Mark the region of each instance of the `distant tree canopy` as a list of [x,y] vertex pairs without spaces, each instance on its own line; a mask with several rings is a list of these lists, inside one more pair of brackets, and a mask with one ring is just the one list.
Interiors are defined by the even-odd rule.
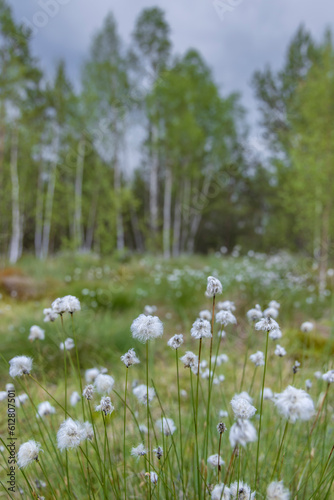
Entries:
[[[116,251],[161,252],[166,258],[184,253],[215,251],[224,246],[231,250],[238,243],[246,249],[269,251],[284,248],[303,251],[319,258],[326,269],[333,229],[332,188],[331,179],[334,173],[333,119],[334,101],[334,55],[331,34],[327,32],[321,44],[316,44],[304,28],[300,28],[289,46],[283,68],[274,74],[269,67],[254,74],[253,84],[261,109],[264,135],[271,158],[264,162],[250,149],[244,111],[237,94],[223,96],[205,60],[197,50],[191,48],[183,55],[174,55],[168,24],[160,8],[145,9],[138,17],[129,47],[120,39],[115,18],[110,13],[93,39],[83,67],[80,93],[75,91],[67,75],[64,62],[58,62],[53,80],[49,82],[31,53],[29,32],[14,21],[11,10],[4,0],[0,0],[0,253],[15,263],[24,252],[34,253],[40,259],[60,250],[91,251],[106,254]],[[134,154],[138,167],[129,172],[128,157]]]

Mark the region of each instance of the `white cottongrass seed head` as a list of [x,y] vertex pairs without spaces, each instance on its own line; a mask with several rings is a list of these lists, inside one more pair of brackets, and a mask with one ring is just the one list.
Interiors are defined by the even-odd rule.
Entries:
[[255,428],[249,420],[238,419],[232,426],[230,430],[229,437],[230,443],[232,448],[235,448],[236,444],[245,447],[247,443],[254,442],[257,440],[257,433]]
[[314,405],[313,401],[308,393],[302,389],[298,389],[292,386],[288,386],[283,392],[275,395],[275,404],[280,414],[286,418],[293,423],[299,419],[307,421],[313,416],[314,412]]
[[41,444],[33,440],[29,440],[21,445],[18,452],[17,457],[17,463],[19,468],[23,468],[25,467],[34,461],[38,461],[38,457],[41,450]]
[[290,498],[290,493],[288,489],[284,487],[283,481],[278,481],[280,482],[271,482],[268,487],[267,490],[267,500],[289,500]]
[[250,361],[254,363],[256,367],[259,366],[264,365],[265,363],[264,353],[261,351],[257,351],[257,352],[249,356]]
[[265,318],[263,318],[255,324],[255,329],[264,331],[269,332],[273,330],[279,329],[279,325],[278,324],[274,319],[269,316]]
[[64,341],[66,342],[61,342],[60,347],[61,350],[64,350],[64,347],[66,350],[70,350],[74,348],[75,346],[74,340],[72,338],[68,338]]
[[276,356],[281,357],[285,356],[287,354],[285,348],[277,344],[274,352]]
[[160,446],[156,447],[158,448],[153,449],[153,451],[156,455],[159,461],[162,457],[163,455],[163,448]]
[[92,441],[94,437],[94,430],[92,424],[89,422],[87,421],[82,424],[83,435],[83,439],[87,439],[90,441]]
[[216,313],[216,322],[220,324],[221,325],[226,326],[229,324],[235,324],[238,322],[237,321],[234,315],[228,310],[221,310]]
[[175,425],[173,420],[169,418],[162,417],[162,418],[157,420],[156,422],[156,426],[165,436],[169,436],[174,434],[174,433],[177,429]]
[[19,407],[25,403],[29,398],[27,394],[25,393],[23,393],[19,395],[15,398],[15,403],[17,407]]
[[253,417],[257,410],[256,409],[249,401],[242,396],[240,395],[235,395],[232,399],[230,403],[235,417],[237,419],[248,419],[252,417]]
[[225,463],[222,458],[222,457],[217,454],[216,454],[209,456],[207,460],[208,465],[213,468],[217,468],[219,466],[225,465]]
[[95,387],[98,393],[101,394],[110,394],[112,391],[115,382],[113,377],[109,375],[103,374],[100,373],[96,378],[94,382]]
[[207,310],[203,310],[199,312],[199,318],[201,319],[205,319],[209,321],[211,321],[212,317],[212,315],[211,311]]
[[198,356],[192,352],[190,351],[186,351],[185,355],[180,358],[180,360],[184,365],[185,368],[192,368],[190,369],[194,372],[193,373],[197,374],[198,370]]
[[79,299],[74,296],[69,295],[67,296],[66,296],[62,299],[65,301],[66,307],[66,311],[70,313],[70,314],[74,314],[73,313],[81,310],[81,307]]
[[82,425],[79,421],[75,421],[71,418],[67,418],[67,419],[63,421],[57,433],[57,445],[60,450],[70,449],[77,448],[80,444],[85,438],[85,432]]
[[56,411],[54,407],[47,401],[40,403],[37,408],[38,411],[37,412],[36,416],[39,417],[43,417],[48,416],[55,413]]
[[191,330],[191,336],[196,339],[207,338],[211,338],[212,336],[211,331],[211,327],[210,322],[204,319],[198,318],[193,324]]
[[255,498],[256,492],[251,492],[251,488],[245,483],[241,481],[236,481],[230,485],[230,489],[231,499],[234,500],[254,500]]
[[230,490],[228,486],[224,485],[224,483],[220,483],[220,484],[215,485],[211,493],[211,500],[230,500]]
[[[272,400],[274,396],[274,395],[271,389],[265,387],[263,391],[263,399],[266,400]],[[262,391],[261,392],[262,394]]]
[[30,329],[29,337],[27,338],[31,341],[38,340],[44,340],[45,338],[45,331],[38,326],[37,325],[33,325]]
[[263,314],[260,306],[257,304],[255,307],[255,308],[250,309],[246,314],[248,320],[251,322],[259,321],[263,316]]
[[97,368],[90,368],[92,369],[87,369],[85,372],[85,378],[87,383],[90,383],[95,381],[96,377],[100,374],[100,370]]
[[137,458],[141,458],[139,457],[144,456],[147,454],[147,451],[143,443],[141,443],[136,447],[132,447],[131,452],[131,456],[133,456]]
[[111,401],[110,397],[102,397],[100,401],[100,405],[96,406],[95,411],[98,412],[103,412],[105,416],[110,414],[114,411],[114,407]]
[[269,317],[276,319],[278,316],[279,312],[277,308],[271,307],[269,307],[263,311],[263,316],[265,317]]
[[150,387],[148,387],[148,392],[147,390],[147,386],[143,384],[140,384],[133,389],[133,393],[138,400],[140,404],[146,405],[147,403],[147,395],[148,397],[148,402],[150,403],[153,399],[155,396],[155,392],[154,388]]
[[81,397],[77,391],[73,391],[70,397],[70,402],[71,406],[75,407],[77,404],[81,399]]
[[216,278],[210,275],[207,279],[207,285],[206,294],[208,297],[212,297],[222,293],[223,288],[221,282]]
[[269,302],[269,307],[271,308],[280,309],[280,303],[279,303],[275,300],[273,300]]
[[270,338],[275,341],[281,338],[282,338],[282,333],[280,329],[281,328],[276,328],[278,329],[271,330],[269,333],[269,338]]
[[311,322],[307,321],[303,323],[302,322],[300,329],[302,332],[307,333],[311,332],[313,330],[314,326],[315,325]]
[[176,334],[168,340],[167,345],[173,349],[176,350],[182,345],[184,341],[183,336],[182,334]]
[[141,313],[133,322],[131,326],[132,337],[138,340],[143,343],[145,343],[150,340],[161,337],[163,334],[163,324],[157,316],[146,315]]
[[51,308],[46,308],[44,309],[43,310],[44,318],[44,322],[52,322],[56,320],[58,316],[58,314]]
[[94,390],[95,390],[93,385],[89,384],[84,388],[83,393],[83,397],[84,397],[88,400],[92,400],[93,398]]
[[227,301],[221,301],[217,303],[217,310],[227,310],[233,312],[237,309],[236,308],[235,305],[233,301],[225,300]]
[[151,483],[153,484],[157,484],[158,480],[158,474],[156,472],[152,471],[153,472],[147,472],[146,471],[145,476],[149,477]]
[[121,356],[121,360],[125,365],[127,368],[135,364],[141,363],[140,362],[140,361],[138,357],[137,357],[134,349],[132,347],[128,352]]
[[10,368],[9,371],[9,375],[14,378],[15,377],[25,375],[30,373],[32,369],[32,367],[33,359],[29,357],[23,355],[21,356],[17,356],[13,358],[9,361]]
[[326,373],[322,375],[322,379],[329,384],[333,383],[334,381],[334,370],[331,370]]

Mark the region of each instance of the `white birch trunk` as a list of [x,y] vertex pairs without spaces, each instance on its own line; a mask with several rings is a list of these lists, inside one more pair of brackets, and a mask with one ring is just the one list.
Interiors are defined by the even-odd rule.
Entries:
[[16,263],[19,257],[20,241],[21,234],[20,236],[21,227],[20,223],[19,190],[18,165],[17,166],[18,158],[18,131],[14,128],[12,132],[11,147],[10,170],[11,175],[12,193],[12,232],[10,245],[9,258],[10,263]]
[[41,258],[42,240],[43,218],[43,181],[42,176],[43,166],[41,162],[39,170],[38,183],[36,197],[36,203],[35,226],[35,235],[34,239],[35,251],[35,255],[37,258]]
[[83,246],[82,223],[82,195],[83,173],[84,168],[85,152],[86,146],[85,139],[81,139],[78,145],[78,149],[76,170],[75,189],[75,205],[74,216],[73,229],[75,245],[75,248],[79,249]]
[[114,194],[115,198],[116,218],[116,227],[117,249],[119,251],[124,251],[124,232],[122,212],[121,199],[121,172],[119,164],[118,151],[118,134],[116,134],[115,143],[114,168]]
[[179,256],[180,252],[181,236],[181,210],[180,195],[177,195],[177,196],[174,209],[174,214],[173,235],[173,247],[172,251],[173,257],[175,257]]
[[166,167],[165,174],[165,188],[164,197],[163,220],[163,253],[165,258],[170,258],[170,241],[171,219],[171,212],[172,190],[172,173],[170,167]]

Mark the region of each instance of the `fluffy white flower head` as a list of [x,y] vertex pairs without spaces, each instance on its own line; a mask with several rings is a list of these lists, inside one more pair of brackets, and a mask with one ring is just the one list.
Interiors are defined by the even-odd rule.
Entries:
[[87,369],[85,372],[85,378],[87,383],[89,383],[94,382],[97,376],[99,375],[100,371],[98,368],[93,368],[91,369]]
[[257,439],[257,433],[255,428],[250,421],[241,419],[235,422],[232,426],[230,430],[229,437],[230,443],[233,449],[238,444],[245,447],[247,443],[251,442],[255,442]]
[[256,412],[257,411],[255,407],[250,404],[248,400],[243,397],[239,395],[235,395],[232,399],[230,403],[236,419],[248,419],[252,417]]
[[322,379],[328,383],[329,384],[333,383],[334,381],[334,370],[331,370],[326,373],[322,375]]
[[137,457],[138,458],[147,454],[147,451],[143,443],[142,443],[137,446],[138,447],[133,447],[131,450],[131,456]]
[[223,484],[225,483],[221,483],[216,485],[215,486],[211,493],[211,500],[230,500],[230,488]]
[[173,420],[169,418],[162,417],[162,418],[157,420],[156,423],[156,427],[166,436],[168,436],[173,435],[177,428],[176,427]]
[[110,397],[102,397],[100,403],[100,405],[96,406],[95,411],[98,412],[103,412],[105,416],[106,415],[110,414],[114,411],[114,407],[112,403]]
[[54,407],[47,401],[46,401],[39,404],[37,409],[38,409],[37,417],[44,417],[55,413],[56,411]]
[[211,331],[211,327],[210,322],[204,319],[203,319],[198,318],[193,324],[191,330],[191,336],[196,339],[207,338],[211,338],[212,336]]
[[70,397],[70,402],[71,406],[75,407],[77,403],[82,399],[77,391],[72,392],[72,393]]
[[121,360],[125,365],[127,368],[135,364],[141,363],[140,362],[140,361],[138,357],[137,357],[134,349],[132,348],[125,354],[121,356]]
[[255,324],[255,329],[264,331],[269,332],[276,329],[279,329],[279,326],[277,322],[269,316],[265,318],[263,318]]
[[259,321],[262,317],[263,315],[261,309],[261,307],[257,304],[255,307],[255,308],[250,309],[246,314],[248,320],[251,322]]
[[289,500],[290,498],[290,493],[288,489],[284,487],[283,481],[279,481],[281,482],[271,482],[268,487],[267,490],[267,500]]
[[303,323],[302,324],[300,328],[302,332],[307,333],[311,332],[313,330],[314,326],[312,322],[307,321]]
[[114,379],[110,375],[100,374],[96,377],[96,378],[94,382],[96,389],[99,394],[110,394],[114,385]]
[[68,418],[62,422],[58,431],[57,436],[57,445],[60,450],[77,448],[80,444],[83,439],[85,439],[85,432],[83,428],[81,423],[72,419],[73,418]]
[[58,316],[58,314],[51,308],[46,308],[43,310],[44,318],[44,322],[52,322],[56,320]]
[[226,326],[229,324],[235,324],[238,322],[237,321],[234,315],[228,310],[220,310],[222,311],[218,311],[216,315],[216,322],[224,326]]
[[251,489],[247,484],[240,481],[239,483],[235,482],[230,485],[230,490],[231,498],[234,500],[251,500],[255,499],[255,496],[256,492],[251,493]]
[[257,351],[257,352],[251,355],[250,355],[249,359],[256,365],[254,366],[260,366],[265,364],[264,353],[260,351]]
[[275,352],[274,352],[276,356],[281,357],[285,356],[286,354],[286,350],[282,347],[279,345],[277,345],[275,349]]
[[64,350],[64,347],[66,350],[70,350],[74,348],[75,346],[74,340],[72,338],[68,338],[64,341],[66,342],[61,342],[60,347],[61,350]]
[[184,356],[181,357],[180,360],[184,365],[185,368],[191,368],[192,372],[197,375],[198,369],[198,356],[192,352],[191,351],[187,351]]
[[183,336],[182,334],[176,334],[168,340],[167,345],[173,349],[176,350],[182,345],[184,341]]
[[133,322],[131,326],[132,337],[137,339],[141,342],[145,343],[150,340],[163,336],[163,324],[157,316],[153,316],[141,314]]
[[33,440],[29,440],[28,442],[22,444],[19,449],[17,456],[18,460],[17,461],[19,468],[23,468],[25,467],[35,460],[38,461],[39,452],[41,451],[41,444]]
[[273,340],[275,341],[281,338],[282,338],[282,333],[280,329],[278,327],[277,329],[271,330],[269,333],[269,337]]
[[219,464],[219,466],[225,465],[225,463],[222,458],[222,457],[217,454],[216,454],[209,456],[207,460],[208,465],[209,465],[213,468],[217,468]]
[[9,375],[12,377],[21,376],[25,374],[29,374],[31,372],[32,368],[33,359],[29,357],[25,356],[16,356],[9,361],[10,368],[9,371]]
[[212,297],[214,296],[222,293],[222,285],[220,281],[216,278],[212,276],[209,276],[207,279],[207,285],[206,294],[208,297]]
[[74,314],[73,313],[81,310],[81,307],[79,299],[74,296],[68,295],[63,298],[64,301],[66,306],[66,311],[70,313],[70,314]]
[[275,404],[280,414],[291,421],[293,424],[297,419],[305,420],[309,420],[314,413],[314,405],[312,400],[309,394],[305,391],[301,389],[297,389],[292,386],[288,386],[283,392],[276,395],[275,400]]
[[29,337],[27,338],[31,341],[37,340],[44,340],[45,336],[45,331],[40,328],[39,326],[35,325],[33,325],[30,329]]
[[227,300],[225,301],[221,301],[217,303],[217,309],[220,310],[225,310],[233,312],[237,309],[236,308],[234,302]]
[[[147,386],[143,384],[137,386],[133,389],[133,393],[137,398],[140,403],[146,405],[147,403]],[[155,392],[154,388],[150,387],[148,389],[148,397],[149,403],[152,401],[155,396]]]
[[263,311],[263,316],[265,317],[269,317],[269,316],[275,319],[278,317],[279,311],[277,309],[272,307],[269,307]]

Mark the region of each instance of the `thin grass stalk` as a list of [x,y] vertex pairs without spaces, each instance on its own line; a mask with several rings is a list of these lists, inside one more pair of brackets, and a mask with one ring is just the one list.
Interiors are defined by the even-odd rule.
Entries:
[[175,350],[176,357],[177,379],[178,402],[178,406],[179,428],[179,433],[180,447],[181,469],[181,475],[184,497],[185,495],[185,491],[183,473],[183,463],[184,465],[183,456],[182,435],[182,426],[181,411],[181,407],[180,386],[179,375],[178,354],[178,349]]
[[327,386],[327,388],[324,396],[318,411],[317,413],[314,421],[310,432],[310,436],[311,436],[313,432],[320,415],[324,405],[325,401],[327,397],[330,385],[330,383],[328,383]]
[[284,441],[287,433],[289,421],[287,420],[285,425],[283,434],[282,438],[277,455],[275,463],[271,477],[271,481],[272,483],[276,470],[277,466],[279,462],[280,457]]
[[[211,328],[210,348],[209,365],[208,389],[207,414],[206,428],[205,439],[205,444],[204,457],[206,458],[208,451],[209,429],[210,413],[209,409],[210,409],[211,394],[212,386],[211,377],[213,380],[213,374],[211,376],[212,366],[212,361],[213,339],[214,324],[215,304],[215,294],[213,297],[212,309]],[[204,491],[204,498],[205,496],[205,489]]]
[[220,473],[221,469],[220,460],[219,456],[220,458],[221,443],[222,437],[222,433],[219,434],[219,438],[218,455],[218,485],[220,481]]
[[[151,462],[150,445],[150,426],[149,405],[149,387],[148,383],[149,379],[149,345],[147,340],[146,343],[146,377],[147,399],[146,405],[147,415],[147,424],[148,434],[147,432],[148,460],[150,464]],[[151,500],[152,490],[151,485],[151,481],[149,481],[149,497]]]
[[124,403],[124,407],[123,428],[123,463],[124,461],[123,469],[124,491],[124,499],[127,500],[127,494],[126,473],[126,422],[126,412],[127,396],[128,374],[128,367],[126,367],[126,373],[125,388]]
[[48,475],[44,469],[42,465],[41,461],[39,458],[38,463],[46,480],[49,486],[51,491],[54,496],[55,500],[57,500],[57,495],[55,493],[51,483],[49,479]]
[[263,372],[262,387],[261,398],[260,411],[260,415],[259,428],[258,435],[257,450],[256,461],[255,482],[254,491],[257,489],[258,473],[259,454],[260,446],[261,433],[262,419],[263,408],[264,390],[266,372],[267,364],[268,347],[269,335],[269,331],[267,331],[266,339],[265,358],[265,363]]
[[196,453],[197,469],[198,491],[198,495],[199,500],[202,498],[201,491],[200,468],[199,457],[198,434],[198,413],[199,389],[200,367],[200,362],[202,343],[202,338],[200,338],[199,346],[198,363],[197,377],[196,390],[195,413],[195,433]]

